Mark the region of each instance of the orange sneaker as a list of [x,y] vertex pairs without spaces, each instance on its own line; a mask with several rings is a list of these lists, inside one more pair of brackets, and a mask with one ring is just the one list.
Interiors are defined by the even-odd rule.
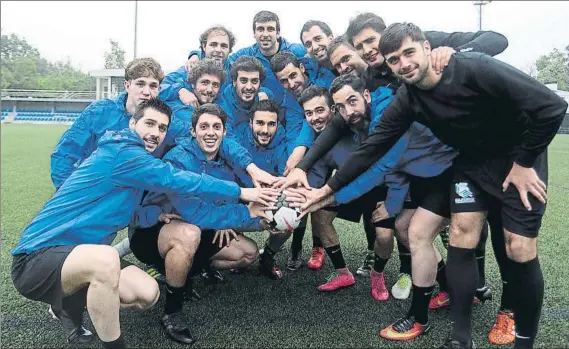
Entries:
[[427,323],[426,325],[422,325],[417,322],[412,318],[408,318],[404,317],[399,319],[394,323],[383,329],[379,333],[380,337],[390,340],[399,341],[407,341],[415,338],[425,333],[430,329],[430,325]]
[[450,297],[448,293],[443,291],[438,291],[431,299],[429,303],[429,309],[434,310],[445,308],[449,306],[450,304]]
[[322,268],[325,257],[325,252],[324,248],[320,247],[316,247],[318,248],[313,248],[311,258],[308,260],[307,265],[308,268],[314,270],[318,270]]
[[515,327],[514,316],[513,312],[504,312],[500,311],[498,314],[495,322],[488,334],[488,338],[491,344],[500,345],[510,344],[514,342],[515,338]]
[[356,283],[353,275],[351,272],[344,274],[338,274],[334,272],[330,276],[325,284],[318,286],[318,290],[324,292],[328,292],[352,286]]
[[371,283],[371,293],[373,298],[378,301],[386,301],[389,297],[389,293],[385,286],[384,273],[379,273],[372,269],[370,273]]

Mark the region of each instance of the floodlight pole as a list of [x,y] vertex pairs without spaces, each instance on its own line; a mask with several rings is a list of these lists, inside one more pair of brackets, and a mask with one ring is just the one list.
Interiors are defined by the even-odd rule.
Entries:
[[137,31],[138,13],[138,1],[135,1],[135,11],[134,30],[134,59],[138,58],[137,57]]
[[493,0],[477,0],[472,2],[475,6],[479,6],[478,7],[479,16],[478,14],[479,21],[479,25],[478,30],[481,31],[482,29],[482,20],[483,14],[482,16],[483,10],[483,6],[484,6],[490,3]]

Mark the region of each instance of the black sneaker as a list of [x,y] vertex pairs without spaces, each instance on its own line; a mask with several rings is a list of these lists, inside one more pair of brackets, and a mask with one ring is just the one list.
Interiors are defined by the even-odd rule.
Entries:
[[193,344],[195,340],[192,335],[188,325],[182,315],[182,311],[164,315],[161,320],[162,325],[167,334],[173,339],[178,342],[186,344]]
[[193,281],[189,276],[187,280],[186,280],[184,296],[184,300],[186,301],[190,300],[191,301],[197,301],[203,299],[203,297],[194,289],[193,285]]
[[67,340],[69,344],[87,344],[92,342],[94,338],[92,332],[82,326],[82,317],[77,321],[73,321],[69,315],[63,310],[55,312],[50,305],[48,312],[49,312],[53,319],[59,320],[67,334]]
[[482,287],[484,288],[478,289],[476,290],[474,303],[484,303],[484,302],[492,299],[492,293],[491,289],[487,286]]
[[476,348],[473,341],[471,339],[470,343],[466,344],[462,342],[454,340],[451,339],[453,338],[448,338],[446,342],[441,346],[440,345],[439,349],[474,349]]
[[270,279],[277,280],[282,278],[282,273],[279,268],[276,264],[276,261],[272,258],[267,258],[265,259],[261,259],[259,265],[259,270],[261,274],[266,276],[270,278]]
[[213,284],[222,283],[226,280],[225,279],[221,273],[219,271],[210,269],[203,269],[201,276],[207,284]]

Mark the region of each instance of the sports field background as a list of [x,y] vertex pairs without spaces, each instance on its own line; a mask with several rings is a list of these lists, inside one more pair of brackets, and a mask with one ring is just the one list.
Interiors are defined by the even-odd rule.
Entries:
[[[227,282],[214,288],[198,280],[196,287],[205,299],[186,303],[184,309],[198,342],[194,347],[350,347],[423,348],[440,346],[449,333],[450,319],[448,310],[430,313],[431,332],[411,342],[392,342],[378,339],[377,330],[392,323],[407,310],[411,299],[402,301],[391,298],[386,302],[376,302],[371,298],[368,278],[356,277],[356,286],[330,294],[319,293],[315,288],[325,280],[333,269],[328,259],[322,270],[315,272],[305,268],[293,273],[285,271],[284,280],[274,281],[257,275],[256,264],[243,274],[235,275],[225,272]],[[1,131],[2,266],[1,347],[8,348],[66,347],[65,336],[58,323],[49,317],[46,304],[29,301],[19,295],[14,288],[10,277],[11,261],[10,252],[17,242],[23,229],[54,192],[49,170],[51,152],[67,125],[18,125],[2,124]],[[540,261],[544,272],[545,296],[537,348],[569,348],[569,195],[569,136],[559,134],[550,146],[548,208],[540,234],[539,245]],[[156,307],[146,312],[127,310],[121,312],[122,331],[129,347],[187,347],[169,340],[159,324],[164,302],[163,296]],[[478,348],[492,347],[486,337],[499,305],[501,283],[489,240],[487,250],[487,280],[494,294],[493,301],[475,307],[473,313],[474,340]],[[366,244],[362,226],[337,220],[335,224],[348,265],[354,274],[364,257]],[[396,280],[399,263],[396,252],[386,268],[386,279],[389,290]],[[307,230],[304,242],[305,259],[311,250],[310,230]],[[277,259],[281,267],[285,269],[289,243]],[[260,244],[265,240],[266,233],[248,234]],[[91,347],[102,347],[98,340]],[[88,319],[87,327],[93,329]]]

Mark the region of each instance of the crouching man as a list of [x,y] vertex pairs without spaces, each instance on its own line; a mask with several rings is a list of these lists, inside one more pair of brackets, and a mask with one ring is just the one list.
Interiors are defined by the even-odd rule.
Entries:
[[[201,199],[174,194],[149,193],[134,218],[129,230],[130,246],[135,256],[144,263],[152,264],[166,276],[166,300],[162,324],[167,334],[173,339],[179,342],[189,344],[194,342],[189,326],[182,313],[184,294],[188,288],[186,284],[189,279],[188,275],[209,268],[218,270],[247,267],[258,258],[257,243],[235,231],[261,231],[259,216],[265,216],[264,210],[269,208],[256,205],[245,206],[234,200],[228,200],[224,195],[212,195],[205,199]],[[221,143],[226,133],[227,114],[217,105],[207,103],[196,108],[192,117],[191,138],[177,139],[177,146],[166,154],[164,160],[177,168],[197,173],[203,173],[228,181],[236,181],[237,177],[229,163],[228,154],[224,152]],[[272,194],[262,196],[267,206],[276,196],[277,190],[266,188],[263,192]],[[173,219],[168,223],[158,221],[161,214],[176,214],[181,219]]]
[[117,232],[127,226],[142,199],[144,190],[205,198],[215,196],[219,199],[253,201],[271,191],[267,189],[241,189],[234,183],[219,180],[204,174],[198,174],[179,170],[150,155],[163,141],[170,122],[171,109],[156,98],[140,103],[129,122],[129,128],[119,131],[109,131],[99,140],[97,149],[67,178],[24,231],[18,244],[13,251],[12,280],[18,292],[29,299],[49,304],[67,332],[69,342],[74,345],[90,342],[94,336],[82,327],[82,318],[86,306],[95,329],[105,348],[125,348],[125,343],[121,331],[119,319],[119,308],[124,307],[147,309],[155,304],[159,296],[158,285],[151,277],[135,266],[130,266],[122,269],[117,251],[110,246]]

